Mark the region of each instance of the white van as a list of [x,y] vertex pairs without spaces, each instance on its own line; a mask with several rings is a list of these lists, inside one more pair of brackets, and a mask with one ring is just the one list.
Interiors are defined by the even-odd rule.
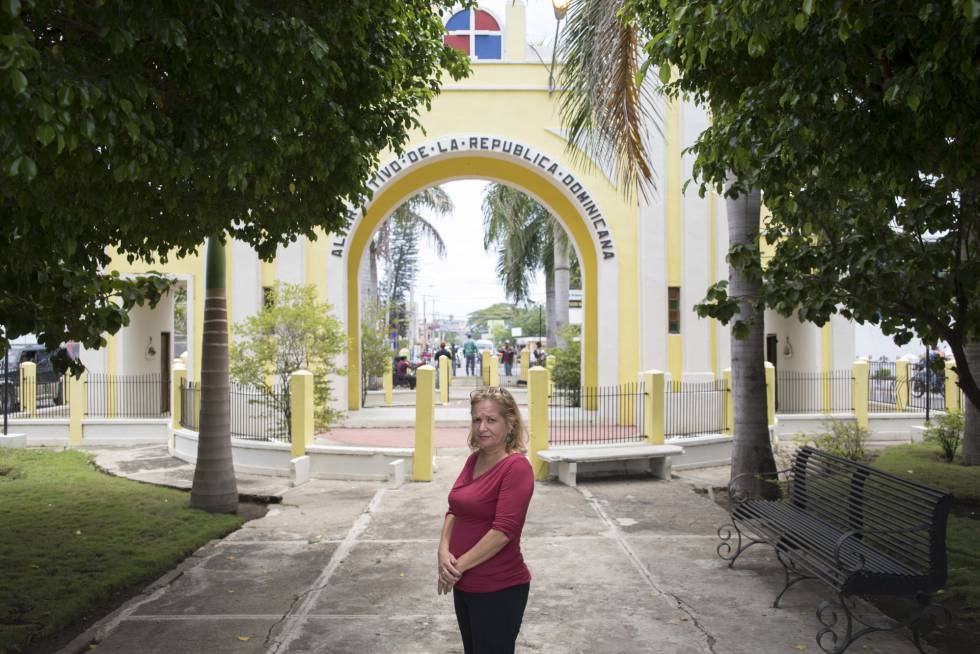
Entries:
[[480,339],[475,341],[478,350],[478,354],[482,355],[482,351],[486,350],[490,351],[491,355],[495,354],[496,350],[492,341],[483,339]]

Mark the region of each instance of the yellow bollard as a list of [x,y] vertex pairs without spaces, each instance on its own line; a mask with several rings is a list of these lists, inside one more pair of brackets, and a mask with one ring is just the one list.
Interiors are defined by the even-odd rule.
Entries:
[[81,445],[83,438],[83,421],[87,408],[87,372],[83,372],[79,379],[70,374],[67,378],[68,389],[67,390],[69,406],[69,445]]
[[529,403],[530,458],[535,477],[539,480],[547,479],[550,475],[549,463],[537,457],[537,453],[548,448],[549,425],[548,406],[550,382],[550,374],[546,368],[536,367],[529,371],[528,391]]
[[440,383],[439,385],[441,405],[445,405],[449,404],[449,392],[451,381],[450,361],[449,357],[443,356],[438,358]]
[[393,403],[393,366],[391,357],[387,356],[385,362],[385,369],[383,375],[383,385],[385,406],[391,406]]
[[500,386],[500,365],[498,356],[496,355],[490,357],[489,373],[488,386],[495,387]]
[[181,391],[182,387],[186,382],[187,373],[186,368],[180,359],[176,359],[172,367],[171,382],[171,411],[172,419],[171,426],[174,431],[180,429],[181,416]]
[[528,375],[528,371],[530,367],[530,352],[528,347],[525,347],[520,354],[520,363],[519,382],[527,383]]
[[[767,361],[764,365],[765,367],[766,392],[767,400],[767,424],[771,426],[775,424],[775,369],[772,363]],[[828,393],[827,397],[829,397],[829,378],[826,380]],[[825,408],[830,403],[828,399]]]
[[484,386],[490,386],[490,353],[487,349],[481,352],[481,364],[482,382]]
[[296,458],[304,456],[308,445],[312,444],[314,425],[314,399],[313,395],[314,377],[310,371],[300,370],[293,373],[290,377],[290,401],[291,419],[290,423],[291,457]]
[[955,362],[948,359],[945,363],[945,403],[947,412],[954,412],[963,410],[960,406],[959,388],[957,387],[958,376],[954,369]]
[[663,372],[658,370],[651,370],[640,374],[640,376],[644,391],[644,419],[643,432],[648,444],[658,445],[665,443],[665,376]]
[[908,373],[909,369],[909,364],[908,360],[902,359],[896,360],[896,377],[895,384],[896,412],[903,412],[906,408],[911,391],[911,380]]
[[730,367],[723,370],[723,377],[727,390],[725,394],[725,432],[732,435],[734,431],[734,410],[732,378],[732,372]]
[[858,426],[867,429],[869,422],[869,400],[868,396],[869,390],[869,364],[867,360],[863,359],[858,359],[852,365],[852,374],[853,378],[852,387],[852,404],[856,422]]
[[431,481],[433,476],[432,460],[433,456],[434,422],[435,370],[432,365],[423,365],[416,370],[416,410],[415,443],[412,465],[412,480],[417,481]]
[[21,364],[20,369],[20,411],[32,418],[36,417],[36,364],[32,362],[26,362]]

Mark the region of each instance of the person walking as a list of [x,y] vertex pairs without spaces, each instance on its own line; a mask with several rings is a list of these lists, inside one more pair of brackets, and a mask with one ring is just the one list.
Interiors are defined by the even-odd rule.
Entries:
[[527,433],[514,397],[503,388],[481,388],[471,392],[471,423],[468,442],[471,452],[449,494],[446,514],[437,553],[437,592],[442,595],[451,591],[465,654],[513,654],[530,590],[531,575],[521,553],[520,538],[534,487],[533,471],[526,455]]
[[463,348],[463,354],[465,361],[465,371],[466,375],[475,375],[476,364],[475,366],[477,350],[476,344],[471,335],[468,335],[467,339],[464,343]]
[[504,366],[504,374],[508,377],[512,375],[512,368],[515,357],[515,352],[509,341],[505,340],[504,348],[500,352],[500,359]]
[[439,349],[434,353],[433,361],[436,371],[436,383],[439,384],[441,366],[439,360],[443,357],[449,359],[450,367],[452,364],[452,353],[447,349],[445,341],[441,341]]

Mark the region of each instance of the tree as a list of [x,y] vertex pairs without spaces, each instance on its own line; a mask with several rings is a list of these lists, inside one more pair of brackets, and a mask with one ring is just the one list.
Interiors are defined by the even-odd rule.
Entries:
[[444,27],[440,15],[452,8],[450,0],[369,0],[353,3],[289,2],[175,3],[68,2],[64,0],[24,0],[0,5],[0,180],[0,205],[4,227],[0,236],[0,349],[5,351],[10,339],[33,331],[46,346],[73,339],[95,348],[123,325],[132,306],[158,300],[170,284],[158,278],[125,279],[105,271],[115,256],[159,262],[194,251],[208,236],[222,233],[253,245],[265,259],[300,233],[314,237],[314,228],[339,229],[346,225],[349,205],[358,206],[370,191],[366,184],[383,149],[398,150],[418,123],[418,111],[437,94],[444,72],[457,79],[468,70],[465,56],[443,44]]
[[347,340],[340,323],[332,314],[331,304],[318,300],[316,287],[312,285],[296,285],[279,282],[274,286],[271,303],[235,326],[236,341],[231,348],[231,376],[239,384],[257,388],[280,413],[288,426],[290,418],[289,397],[290,375],[299,370],[307,370],[314,375],[314,413],[317,427],[326,427],[338,417],[330,405],[332,399],[329,376],[345,372],[334,364],[337,356],[347,351]]
[[388,330],[388,308],[376,299],[370,299],[362,309],[361,328],[361,363],[362,377],[361,384],[362,406],[365,406],[369,382],[372,377],[380,377],[384,374],[386,363],[394,360]]
[[540,269],[545,273],[548,334],[558,339],[567,321],[570,259],[574,259],[567,236],[561,224],[542,206],[524,193],[507,185],[493,183],[486,187],[482,205],[485,229],[484,246],[487,251],[496,246],[498,254],[496,269],[498,278],[504,286],[506,294],[517,303],[527,302],[533,275]]
[[[659,17],[651,7],[641,15],[642,3],[629,0],[579,0],[572,8],[562,52],[565,64],[559,76],[567,91],[561,98],[562,123],[569,129],[569,143],[599,160],[617,162],[622,191],[629,197],[635,187],[647,194],[654,191],[647,145],[643,138],[645,124],[656,125],[652,99],[642,79],[649,63],[638,66],[638,44],[641,37],[656,33],[651,28]],[[742,292],[731,309],[741,320],[732,329],[732,386],[740,386],[735,401],[732,477],[740,491],[766,496],[772,493],[772,485],[758,483],[758,476],[770,474],[776,469],[766,426],[766,399],[762,353],[763,309],[754,296],[758,291],[752,269],[758,267],[758,193],[733,179],[725,189],[731,238],[732,251],[755,253],[755,257],[730,258],[730,279]],[[661,80],[665,85],[670,79],[670,61],[652,60],[660,65]],[[728,169],[722,166],[722,175],[708,180],[720,183],[728,177]],[[681,93],[676,86],[663,89],[675,98]]]
[[208,238],[207,248],[203,345],[201,376],[201,398],[197,455],[190,499],[190,506],[211,512],[236,513],[238,506],[238,495],[230,439],[230,401],[227,306],[225,288],[225,248],[222,236]]
[[[980,356],[980,296],[976,292],[980,271],[980,152],[976,146],[980,133],[980,88],[976,54],[980,45],[980,6],[971,1],[873,3],[842,0],[831,5],[814,2],[667,2],[639,0],[633,3],[639,21],[652,35],[645,49],[654,63],[678,68],[679,76],[668,84],[668,92],[687,93],[710,106],[713,121],[694,147],[697,171],[705,180],[717,180],[730,167],[744,186],[761,189],[773,215],[763,234],[776,250],[762,273],[761,301],[784,314],[823,324],[836,312],[856,321],[875,323],[902,344],[916,334],[927,342],[946,341],[953,351],[960,385],[968,399],[964,461],[980,464],[980,392],[976,379]],[[713,288],[704,311],[725,321],[734,317],[734,301],[723,284]]]

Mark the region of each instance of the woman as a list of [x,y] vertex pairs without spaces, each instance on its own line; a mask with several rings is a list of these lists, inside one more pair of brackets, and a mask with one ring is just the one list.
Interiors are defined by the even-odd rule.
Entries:
[[496,654],[513,653],[526,605],[531,577],[520,550],[520,537],[534,485],[532,468],[526,457],[526,433],[517,404],[509,392],[501,388],[486,388],[471,392],[471,425],[468,442],[472,451],[449,495],[449,509],[446,515],[438,551],[438,591],[441,595],[452,590],[457,618],[466,654]]

